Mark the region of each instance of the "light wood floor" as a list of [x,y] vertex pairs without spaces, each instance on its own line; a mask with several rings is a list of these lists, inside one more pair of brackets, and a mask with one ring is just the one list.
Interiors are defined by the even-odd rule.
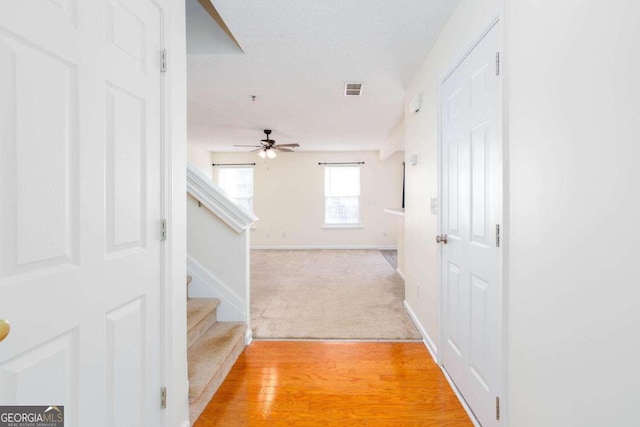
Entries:
[[422,343],[355,343],[333,342],[284,342],[258,341],[249,346],[238,360],[229,375],[196,423],[193,427],[230,426],[417,426],[473,426],[439,368],[435,364]]

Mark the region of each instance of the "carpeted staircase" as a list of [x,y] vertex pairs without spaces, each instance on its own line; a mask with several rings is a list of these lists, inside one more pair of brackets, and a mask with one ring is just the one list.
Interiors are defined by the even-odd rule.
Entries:
[[[215,393],[229,372],[231,368],[245,347],[245,335],[247,327],[244,322],[217,322],[217,309],[220,304],[219,299],[189,298],[187,302],[189,390],[190,414],[191,424],[195,422]],[[191,282],[189,277],[186,282]]]

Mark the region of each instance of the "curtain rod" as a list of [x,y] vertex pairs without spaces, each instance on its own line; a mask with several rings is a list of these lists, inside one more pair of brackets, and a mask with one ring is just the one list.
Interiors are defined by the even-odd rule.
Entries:
[[212,166],[254,166],[257,164],[255,163],[212,163]]
[[365,164],[365,162],[363,161],[361,162],[336,162],[332,163],[328,162],[321,162],[317,164],[319,165],[350,165]]

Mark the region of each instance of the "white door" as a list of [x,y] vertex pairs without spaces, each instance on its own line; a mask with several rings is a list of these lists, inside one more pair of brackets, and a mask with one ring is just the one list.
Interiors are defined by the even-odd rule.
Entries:
[[0,344],[0,405],[65,405],[66,426],[163,426],[160,407],[161,367],[160,302],[163,283],[160,240],[162,161],[161,75],[159,67],[162,10],[151,0],[15,0],[0,2],[0,318],[11,321],[11,333]]
[[495,25],[443,83],[442,170],[442,232],[447,235],[448,244],[442,244],[443,354],[443,364],[479,421],[485,426],[496,425],[496,399],[499,395],[499,332],[499,304],[500,300],[499,275],[499,250],[496,239],[496,228],[499,220],[501,201],[501,175],[499,101],[499,78],[496,74],[496,55],[499,46],[498,29]]

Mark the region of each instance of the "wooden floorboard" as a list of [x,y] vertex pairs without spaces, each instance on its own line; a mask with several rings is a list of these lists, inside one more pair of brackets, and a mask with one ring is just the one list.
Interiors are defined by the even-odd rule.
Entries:
[[398,427],[421,426],[473,426],[441,371],[433,361],[422,343],[375,343],[258,341],[247,347],[214,397],[193,427],[231,426],[369,426],[374,427],[391,426]]

